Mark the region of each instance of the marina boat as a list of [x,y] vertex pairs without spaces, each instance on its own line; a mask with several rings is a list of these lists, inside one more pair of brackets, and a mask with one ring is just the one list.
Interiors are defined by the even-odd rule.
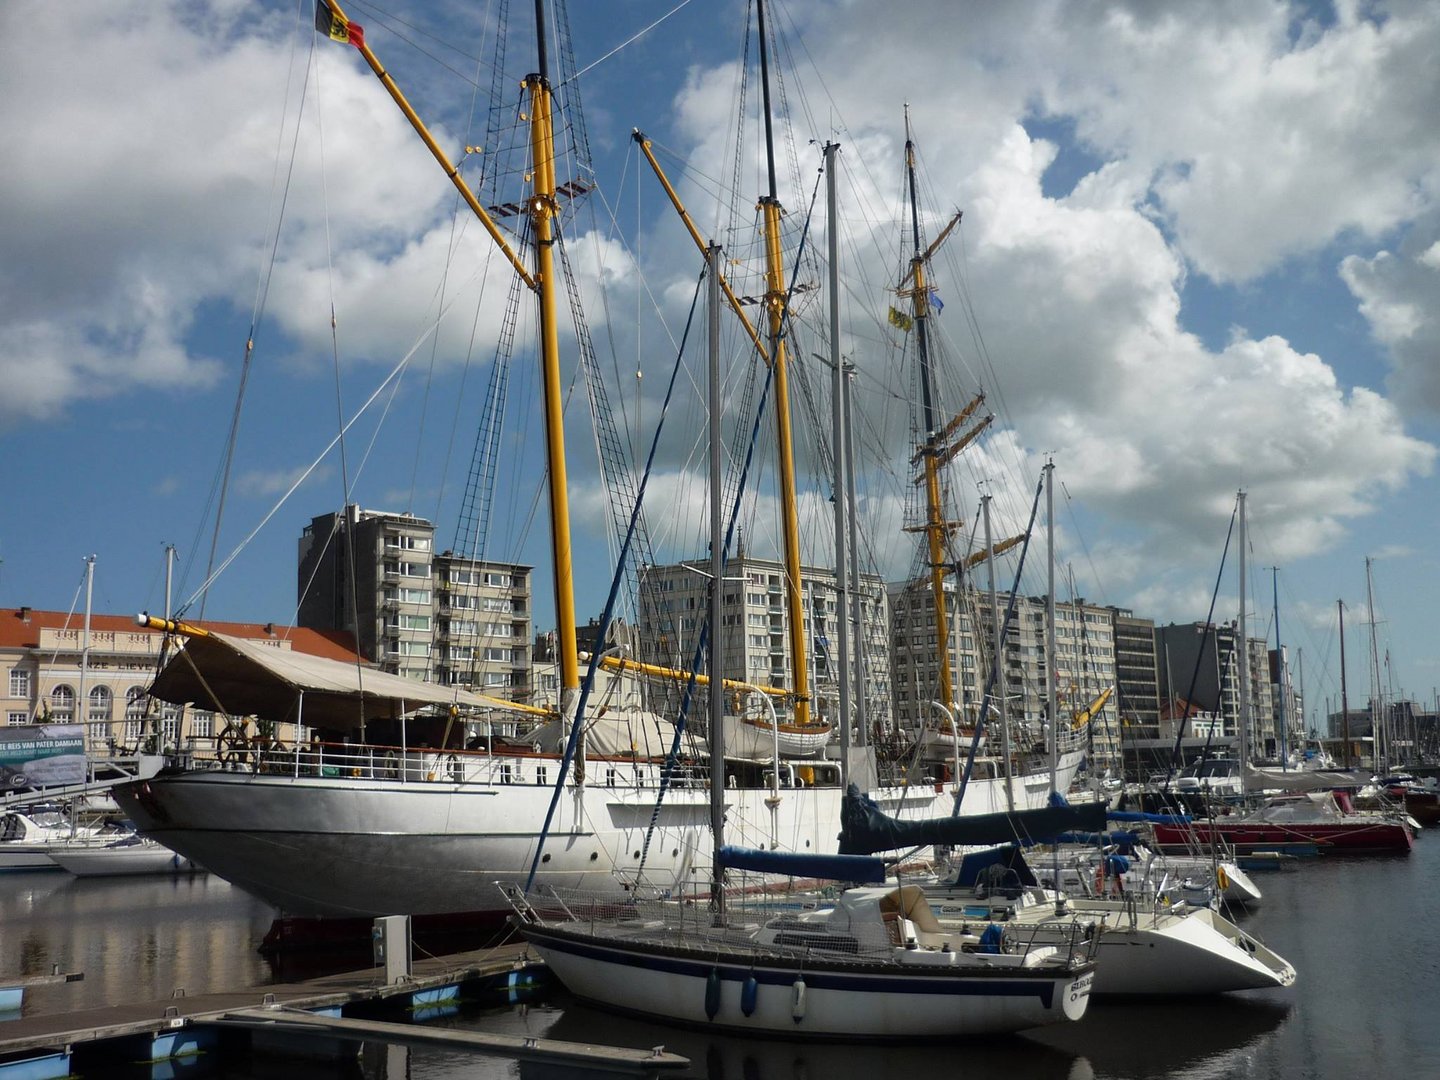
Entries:
[[[558,98],[541,63],[523,82],[527,101],[520,110],[491,110],[520,118],[527,128],[495,139],[533,149],[538,160],[516,170],[531,187],[510,204],[526,212],[528,265],[513,251],[464,178],[420,122],[369,45],[356,37],[351,43],[386,86],[526,287],[538,296],[558,656],[558,709],[539,711],[539,726],[514,741],[488,737],[486,711],[522,708],[452,687],[417,683],[369,669],[264,649],[177,623],[162,624],[186,638],[184,647],[150,689],[161,701],[192,702],[229,716],[303,722],[323,735],[312,748],[260,748],[223,762],[189,757],[174,760],[158,776],[116,789],[115,800],[143,833],[291,915],[368,917],[387,914],[500,916],[509,909],[494,882],[535,872],[538,884],[620,897],[638,880],[669,889],[707,878],[712,854],[704,842],[710,770],[675,737],[675,717],[611,712],[602,720],[633,735],[608,754],[586,747],[561,795],[555,793],[564,749],[579,730],[589,736],[599,718],[580,711],[582,693],[575,623],[556,305],[564,240],[556,225],[561,206],[586,184],[556,177],[557,164],[573,165],[574,154],[555,150],[556,133],[583,132],[583,126],[552,121]],[[731,827],[742,842],[809,853],[833,853],[842,793],[837,767],[807,756],[790,771],[783,748],[777,761],[726,756],[723,767]],[[782,516],[791,684],[785,726],[816,733],[800,580],[789,405],[778,373],[773,407],[781,430]],[[1016,753],[1021,767],[970,783],[961,814],[1042,806],[1052,785],[1067,789],[1083,760],[1083,740],[1061,731],[1056,767],[1045,777]],[[925,815],[951,800],[929,783],[873,787],[875,799],[891,813]],[[778,239],[769,246],[768,310],[776,373],[784,371],[784,279]],[[764,202],[767,222],[778,231],[781,211],[774,197]],[[320,0],[327,19],[345,21],[337,2]],[[550,846],[540,855],[541,823],[549,819]],[[428,723],[432,749],[420,748],[417,731]],[[560,78],[555,86],[573,95],[574,78]],[[801,778],[786,789],[781,776]]]
[[51,850],[50,858],[62,869],[78,877],[98,877],[173,874],[201,872],[200,868],[186,858],[157,842],[134,835],[102,843],[75,843],[58,846]]
[[1433,776],[1424,782],[1407,775],[1393,775],[1377,781],[1383,789],[1387,797],[1399,804],[1403,804],[1406,813],[1422,826],[1432,826],[1440,823],[1440,785]]
[[50,852],[76,839],[83,839],[97,834],[100,827],[93,825],[76,825],[59,812],[53,810],[37,811],[32,815],[13,810],[0,814],[0,872],[15,871],[59,870]]
[[1415,833],[1401,816],[1347,810],[1349,799],[1344,792],[1316,792],[1273,797],[1252,813],[1223,816],[1210,820],[1197,819],[1187,824],[1155,824],[1155,841],[1162,846],[1223,843],[1242,855],[1259,849],[1278,850],[1309,845],[1325,853],[1411,852]]
[[1182,900],[1194,906],[1209,906],[1213,904],[1255,906],[1264,898],[1259,887],[1231,856],[1213,859],[1199,854],[1166,854],[1136,843],[1119,856],[1124,870],[1116,876],[1115,855],[1092,846],[1061,848],[1057,869],[1042,858],[1035,861],[1031,868],[1039,884],[1070,896],[1100,898],[1115,893],[1138,894],[1143,897]]
[[516,925],[572,994],[603,1007],[730,1032],[833,1041],[895,1041],[995,1035],[1082,1018],[1096,968],[1086,959],[1089,942],[1076,933],[1061,946],[1018,947],[998,933],[982,944],[941,928],[917,885],[847,888],[832,905],[753,922],[740,913],[716,928],[708,904],[665,901],[598,905],[544,891],[528,898],[515,889]]
[[[929,889],[933,910],[942,926],[971,933],[998,921],[1009,936],[1032,947],[1069,941],[1076,919],[1092,926],[1097,940],[1095,993],[1111,995],[1192,996],[1292,986],[1297,974],[1292,964],[1210,907],[1168,901],[1136,891],[1117,898],[1067,897],[1044,888],[1018,851],[1012,848],[977,856],[950,887]],[[1002,873],[984,873],[987,863]]]

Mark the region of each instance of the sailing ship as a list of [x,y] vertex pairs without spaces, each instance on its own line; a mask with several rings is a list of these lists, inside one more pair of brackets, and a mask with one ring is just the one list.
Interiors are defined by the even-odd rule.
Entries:
[[[264,650],[173,622],[163,624],[187,640],[151,690],[160,699],[196,703],[229,714],[305,723],[326,735],[308,747],[253,752],[238,767],[186,758],[146,782],[123,786],[115,798],[141,832],[291,915],[368,917],[400,913],[423,916],[500,915],[509,909],[496,882],[532,873],[543,886],[624,895],[637,881],[673,891],[708,877],[708,772],[696,758],[646,748],[636,729],[664,738],[674,719],[614,709],[602,716],[581,713],[581,676],[575,622],[557,310],[563,243],[556,220],[562,195],[578,189],[557,177],[556,113],[542,27],[537,67],[524,81],[524,117],[534,161],[526,170],[529,194],[508,205],[525,215],[530,263],[523,260],[410,106],[363,36],[349,38],[405,114],[524,285],[536,294],[539,319],[559,680],[558,708],[521,737],[462,745],[448,711],[516,708],[457,688],[417,684],[363,668]],[[833,853],[843,790],[838,768],[824,757],[787,758],[783,749],[769,761],[726,759],[727,812],[733,831],[751,845],[811,853]],[[772,188],[761,204],[766,226],[768,346],[749,331],[774,371],[791,672],[789,725],[797,735],[820,730],[808,682],[788,398],[784,391],[787,299],[779,231],[782,210]],[[962,815],[1042,805],[1053,783],[1068,788],[1082,754],[1067,748],[1056,775],[1009,775],[1008,769],[969,784]],[[951,804],[951,795],[927,783],[875,787],[873,797],[891,813],[924,815]],[[587,743],[562,791],[556,789],[568,746],[582,733]],[[406,735],[418,712],[436,713],[429,748]],[[365,742],[366,723],[383,719],[394,736],[383,745]],[[347,19],[336,0],[320,0],[317,10],[333,28]],[[541,822],[549,820],[548,842],[541,853]],[[933,453],[925,466],[935,476],[941,462]],[[781,776],[805,778],[783,787]]]

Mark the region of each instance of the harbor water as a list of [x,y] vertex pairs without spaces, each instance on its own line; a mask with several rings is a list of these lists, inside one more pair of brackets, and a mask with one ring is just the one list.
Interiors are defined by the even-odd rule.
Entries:
[[[1129,1080],[1133,1078],[1284,1080],[1352,1080],[1357,1076],[1440,1076],[1440,1027],[1433,1018],[1440,993],[1440,920],[1435,919],[1435,897],[1440,894],[1440,836],[1426,836],[1410,857],[1320,857],[1257,878],[1266,900],[1239,921],[1294,964],[1300,975],[1294,988],[1190,1000],[1093,1002],[1085,1020],[1013,1037],[954,1045],[865,1047],[801,1045],[771,1040],[733,1038],[653,1024],[597,1011],[556,995],[550,1000],[504,1007],[468,1007],[432,1023],[538,1037],[638,1047],[663,1046],[692,1060],[685,1077],[746,1080],[845,1080],[961,1072],[969,1080]],[[274,912],[211,876],[86,881],[46,872],[0,876],[0,975],[82,969],[84,982],[33,990],[25,1012],[69,1009],[265,983],[286,977],[256,952]],[[544,1078],[575,1073],[445,1050],[367,1045],[362,1059],[342,1067],[310,1065],[296,1075],[434,1080],[486,1077]],[[209,1075],[238,1079],[279,1075],[273,1062],[208,1062]]]

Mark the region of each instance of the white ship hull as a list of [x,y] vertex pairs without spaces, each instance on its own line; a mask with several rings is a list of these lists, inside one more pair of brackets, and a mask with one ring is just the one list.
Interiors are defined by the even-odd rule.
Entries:
[[[141,832],[290,915],[358,917],[508,912],[494,881],[526,880],[554,789],[554,757],[470,758],[448,754],[432,763],[366,776],[295,775],[267,772],[183,771],[117,788],[116,799]],[[585,787],[567,786],[558,802],[536,883],[618,893],[637,873],[656,801],[655,766],[591,761]],[[767,806],[768,788],[732,788],[726,794],[728,835],[735,844],[811,853],[836,852],[841,793],[837,787],[782,788],[774,811]],[[645,881],[661,888],[709,879],[709,790],[699,785],[670,787],[661,806],[644,864]],[[884,812],[901,817],[928,817],[949,812],[951,787],[915,786],[875,791]],[[1005,810],[1004,780],[972,781],[964,802],[967,815]],[[1014,778],[1016,807],[1044,806],[1049,790],[1048,774]],[[1079,767],[1079,753],[1064,757],[1059,782],[1066,787]],[[443,779],[462,772],[464,783]]]

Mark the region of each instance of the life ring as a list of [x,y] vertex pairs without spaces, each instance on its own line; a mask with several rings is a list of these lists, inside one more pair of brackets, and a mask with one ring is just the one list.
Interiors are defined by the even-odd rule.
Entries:
[[1215,878],[1217,886],[1223,891],[1230,887],[1230,880],[1225,868],[1221,865],[1217,865]]

